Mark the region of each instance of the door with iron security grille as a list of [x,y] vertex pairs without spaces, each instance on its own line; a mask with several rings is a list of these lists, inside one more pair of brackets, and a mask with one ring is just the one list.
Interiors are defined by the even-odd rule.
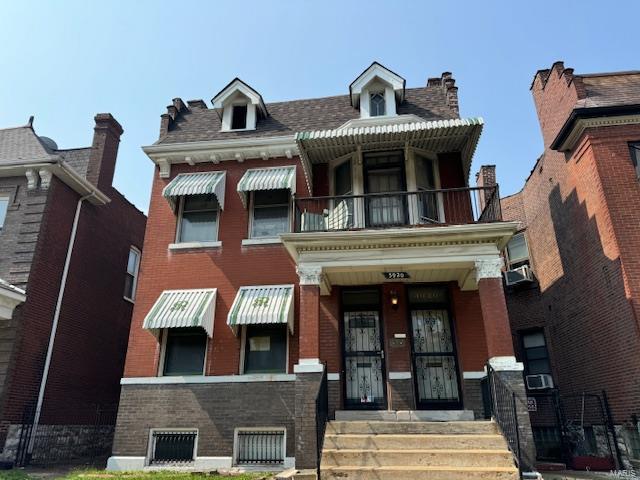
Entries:
[[379,311],[375,310],[344,311],[344,350],[345,372],[345,404],[346,408],[369,409],[386,409],[385,373]]
[[459,408],[461,404],[458,370],[454,339],[448,309],[414,309],[410,311],[412,335],[412,352],[416,385],[417,403],[419,408],[426,409],[444,409]]

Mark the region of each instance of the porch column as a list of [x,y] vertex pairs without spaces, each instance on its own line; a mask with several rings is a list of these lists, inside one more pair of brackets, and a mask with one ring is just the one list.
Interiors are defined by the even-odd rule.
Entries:
[[[297,270],[300,286],[300,304],[298,328],[299,356],[298,364],[294,365],[294,371],[296,375],[295,388],[295,448],[296,468],[313,469],[318,467],[317,438],[317,409],[322,403],[319,397],[323,392],[326,397],[326,390],[321,392],[324,366],[320,362],[320,332],[319,328],[320,308],[320,286],[322,279],[322,268],[318,266],[298,265]],[[319,427],[324,428],[324,424]]]
[[487,347],[488,358],[492,359],[496,357],[510,357],[515,364],[514,351],[508,314],[502,281],[502,269],[503,261],[499,256],[493,259],[482,259],[475,262],[476,273]]

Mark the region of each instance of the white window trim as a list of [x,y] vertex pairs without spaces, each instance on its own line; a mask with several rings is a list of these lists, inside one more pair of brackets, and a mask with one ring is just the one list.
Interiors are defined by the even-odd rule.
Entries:
[[[254,218],[255,194],[256,191],[249,191],[249,216],[247,238],[242,241],[243,245],[261,244],[268,243],[280,243],[280,236],[270,237],[253,237],[252,234]],[[287,220],[288,222],[287,230],[282,233],[291,233],[292,225],[292,221],[293,203],[291,199],[291,194],[289,194],[287,198],[288,216]],[[284,206],[284,204],[276,204],[275,205],[271,205],[268,207]],[[246,239],[247,243],[244,243]],[[266,242],[265,240],[271,240]]]
[[[135,303],[136,292],[138,280],[139,271],[141,260],[141,251],[136,247],[132,245],[129,249],[129,255],[132,250],[137,253],[137,260],[134,273],[134,279],[132,287],[132,297],[123,296],[124,299],[132,303]],[[126,275],[129,275],[128,268],[128,262],[129,256],[127,258],[127,266]],[[1,225],[0,228],[1,231]]]
[[169,249],[192,248],[199,248],[218,247],[223,244],[219,241],[219,231],[220,219],[222,210],[217,199],[215,200],[218,204],[216,219],[215,234],[215,240],[207,242],[185,242],[181,241],[181,236],[183,213],[184,212],[185,196],[181,196],[179,202],[175,238],[175,242],[169,245]]
[[[230,102],[224,106],[221,131],[226,132],[224,131],[234,132],[249,131],[256,130],[257,116],[256,105],[252,103],[249,99],[239,98]],[[243,129],[232,129],[233,106],[244,105],[247,105],[246,127]]]
[[173,432],[194,432],[196,435],[194,443],[193,454],[193,463],[197,458],[198,449],[199,433],[199,428],[178,428],[168,427],[164,428],[154,427],[149,429],[149,435],[147,453],[145,461],[145,466],[150,466],[152,459],[154,455],[155,447],[155,443],[153,434],[156,432],[170,431]]
[[[396,99],[393,87],[383,80],[379,79],[377,82],[375,77],[373,80],[362,89],[360,96],[360,118],[380,118],[397,117]],[[370,101],[372,93],[378,93],[383,89],[380,87],[384,87],[385,107],[385,115],[379,116],[372,116],[370,109],[371,105]]]
[[[408,146],[405,150],[405,160],[407,192],[419,192],[417,181],[417,167],[416,156],[421,156],[429,159],[433,162],[435,190],[441,190],[441,184],[439,162],[438,156],[432,152]],[[411,196],[413,200],[409,208],[410,219],[410,223],[415,224],[419,224],[419,213],[418,209],[417,196]],[[444,207],[444,199],[442,193],[438,193],[438,206],[439,222],[446,223]]]
[[[506,262],[507,270],[512,270],[512,264],[517,263],[526,262],[531,266],[531,257],[529,249],[528,241],[525,233],[525,229],[515,233],[504,248],[504,254]],[[527,252],[527,256],[520,259],[516,259],[512,261],[509,254],[509,250],[508,246],[509,242],[521,234],[524,239],[525,245]]]
[[234,429],[233,452],[232,457],[233,467],[238,466],[237,462],[238,448],[238,433],[241,432],[275,431],[284,433],[283,438],[283,464],[286,464],[287,460],[287,431],[286,427],[261,427],[258,426],[254,427],[237,427]]
[[[200,376],[196,374],[184,376],[186,375],[174,376],[176,375],[164,375],[164,366],[165,360],[167,339],[168,339],[169,328],[164,328],[161,332],[159,361],[157,371],[157,377],[163,377],[167,378],[178,377],[187,377],[194,376],[192,377]],[[206,375],[207,366],[208,358],[209,342],[210,338],[205,332],[206,339],[205,344],[205,355],[203,361],[202,377]]]
[[[246,332],[247,326],[243,325],[241,328],[241,333],[240,337],[241,341],[240,355],[239,370],[239,375],[283,375],[281,374],[246,374],[244,369],[245,369],[246,338]],[[286,332],[286,356],[285,375],[289,374],[289,370],[290,338],[291,335],[288,326],[283,324],[285,328]]]
[[8,215],[9,213],[9,209],[11,202],[11,197],[7,195],[0,195],[0,202],[5,201],[6,201],[6,204],[5,217],[2,223],[0,223],[0,232],[2,232],[5,223]]

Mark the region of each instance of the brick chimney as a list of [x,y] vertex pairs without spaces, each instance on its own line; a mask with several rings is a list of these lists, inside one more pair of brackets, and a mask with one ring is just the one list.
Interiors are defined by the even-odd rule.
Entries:
[[122,127],[110,113],[99,113],[94,117],[95,123],[94,134],[91,153],[87,173],[87,180],[102,190],[108,189],[112,184],[120,139],[123,132]]
[[[495,165],[482,165],[476,175],[476,183],[477,187],[494,187],[497,185],[496,178],[496,169]],[[493,194],[494,196],[494,191],[489,189],[483,189],[478,192],[478,196],[480,211],[484,210],[485,206]]]

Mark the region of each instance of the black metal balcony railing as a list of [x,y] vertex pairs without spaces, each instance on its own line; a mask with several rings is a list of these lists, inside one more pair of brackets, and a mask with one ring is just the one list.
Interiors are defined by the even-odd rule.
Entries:
[[336,231],[369,228],[386,228],[403,226],[446,225],[502,221],[498,186],[478,187],[383,193],[326,197],[296,197],[294,201],[295,205],[295,232]]

